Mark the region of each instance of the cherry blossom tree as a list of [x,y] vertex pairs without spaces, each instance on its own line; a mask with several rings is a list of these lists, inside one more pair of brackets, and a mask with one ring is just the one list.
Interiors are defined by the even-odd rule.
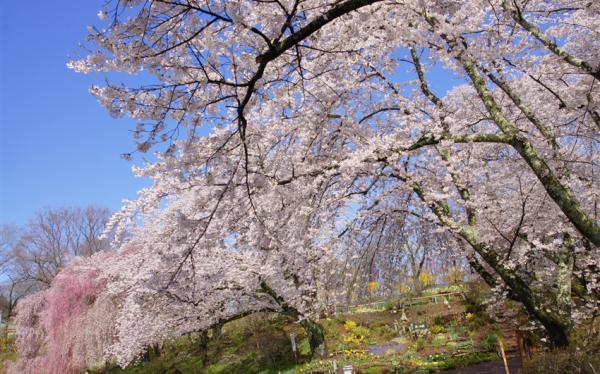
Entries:
[[[52,373],[69,373],[100,366],[112,360],[126,366],[140,359],[148,348],[179,336],[192,333],[204,333],[212,327],[261,311],[281,313],[300,323],[307,332],[310,346],[316,356],[327,355],[322,328],[316,321],[321,311],[318,296],[320,280],[332,257],[326,247],[304,241],[303,227],[291,226],[284,220],[270,228],[278,233],[274,237],[288,240],[279,244],[279,239],[271,241],[265,232],[257,233],[251,216],[245,220],[243,211],[235,212],[238,238],[223,238],[219,227],[204,227],[206,233],[198,238],[191,231],[202,230],[201,219],[192,219],[191,212],[200,214],[191,203],[197,198],[198,190],[193,190],[166,208],[145,217],[145,225],[131,230],[130,237],[118,251],[101,252],[87,259],[77,258],[54,278],[50,288],[30,296],[19,304],[16,323],[19,334],[18,345],[21,357],[11,369],[14,373],[36,373],[42,371]],[[259,251],[244,244],[255,235],[265,236]]]
[[77,258],[53,279],[51,287],[24,298],[17,305],[17,315],[15,319],[17,330],[17,346],[20,354],[18,360],[9,366],[9,373],[77,373],[89,368],[102,367],[110,357],[108,347],[114,344],[116,314],[118,302],[106,292],[106,278],[102,276],[101,268],[95,267],[112,254],[108,253],[97,256],[94,260]]
[[[277,201],[280,209],[274,213],[278,218],[259,222],[252,213],[252,202],[245,195],[245,186],[242,182],[237,187],[215,181],[215,186],[195,186],[180,192],[167,206],[144,215],[144,226],[133,229],[130,240],[119,250],[119,255],[104,267],[110,281],[108,287],[111,294],[124,301],[117,320],[119,340],[111,351],[121,365],[129,364],[148,347],[178,336],[198,332],[202,333],[213,327],[259,311],[282,313],[299,322],[306,329],[313,355],[323,356],[327,353],[321,326],[316,322],[324,307],[320,302],[321,282],[326,276],[332,257],[325,238],[320,239],[318,230],[309,227],[309,221],[325,228],[331,226],[328,213],[316,214],[310,209],[311,203],[318,200],[312,189],[307,189],[307,194],[283,196],[279,189],[260,197],[266,201]],[[220,215],[224,225],[211,225],[211,215]],[[294,220],[285,219],[293,214]]]
[[[598,278],[598,158],[600,54],[600,6],[596,2],[572,0],[478,0],[469,2],[440,0],[348,0],[332,2],[322,0],[226,1],[129,0],[116,2],[99,13],[107,28],[90,30],[90,54],[68,65],[79,72],[114,71],[139,74],[149,82],[137,88],[118,84],[91,87],[91,91],[113,116],[127,115],[139,122],[134,133],[137,149],[124,157],[154,149],[157,159],[138,168],[137,173],[155,181],[110,222],[117,234],[126,232],[138,216],[145,216],[144,236],[165,240],[141,245],[144,274],[132,284],[132,292],[145,292],[152,282],[180,290],[195,273],[198,258],[237,263],[232,280],[254,290],[267,281],[264,291],[279,308],[292,304],[301,316],[310,315],[315,307],[296,302],[307,296],[311,303],[318,301],[320,259],[338,254],[345,227],[360,219],[377,225],[385,216],[392,220],[406,214],[441,227],[456,239],[456,248],[498,293],[520,301],[528,313],[543,325],[555,345],[568,345],[571,326],[588,313],[597,313],[600,284]],[[259,309],[263,301],[253,296],[247,310]],[[444,95],[437,86],[450,80],[456,82]],[[136,267],[125,261],[120,273]],[[274,275],[283,264],[283,277]],[[123,328],[135,318],[120,321]],[[180,319],[192,312],[181,309]],[[139,308],[139,300],[128,307]]]

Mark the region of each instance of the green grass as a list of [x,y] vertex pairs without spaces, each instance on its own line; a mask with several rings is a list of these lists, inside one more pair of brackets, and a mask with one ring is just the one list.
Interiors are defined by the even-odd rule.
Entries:
[[[168,343],[162,347],[160,356],[122,370],[114,366],[94,374],[151,374],[179,372],[183,374],[205,373],[210,374],[234,374],[259,373],[264,374],[289,373],[302,374],[332,370],[334,359],[338,364],[338,368],[348,363],[365,373],[414,372],[418,370],[425,372],[437,369],[450,368],[497,358],[494,354],[471,352],[476,343],[468,337],[468,331],[457,327],[457,322],[450,318],[438,318],[439,331],[445,330],[453,333],[439,333],[432,336],[416,338],[396,333],[392,325],[400,317],[389,311],[373,311],[365,313],[340,315],[322,321],[326,334],[326,340],[332,356],[329,360],[310,360],[310,351],[307,337],[299,325],[290,320],[278,316],[262,315],[240,320],[225,327],[220,338],[209,342],[207,363],[203,363],[193,338],[181,338]],[[405,344],[405,352],[390,352],[383,355],[369,355],[366,350],[372,345],[393,342]],[[289,340],[289,333],[297,334],[297,360],[293,357]],[[480,336],[488,337],[493,329],[487,326],[477,331]],[[433,317],[414,314],[410,322]],[[451,342],[452,338],[461,338],[461,342]]]

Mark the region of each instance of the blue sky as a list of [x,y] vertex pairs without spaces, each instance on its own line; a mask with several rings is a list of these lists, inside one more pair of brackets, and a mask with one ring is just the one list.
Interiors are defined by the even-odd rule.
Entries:
[[89,85],[103,82],[104,78],[101,74],[82,75],[65,68],[69,57],[84,55],[80,45],[85,39],[87,26],[99,22],[96,16],[104,1],[79,1],[55,0],[29,2],[7,1],[0,2],[0,224],[23,224],[39,210],[48,207],[99,205],[117,211],[123,198],[133,198],[139,188],[148,183],[133,177],[130,171],[132,163],[121,159],[119,154],[132,150],[133,144],[129,131],[134,125],[126,119],[113,120],[88,92]]

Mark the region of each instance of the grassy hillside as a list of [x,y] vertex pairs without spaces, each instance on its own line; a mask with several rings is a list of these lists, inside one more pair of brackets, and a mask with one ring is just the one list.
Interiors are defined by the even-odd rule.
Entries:
[[[163,344],[159,352],[151,351],[143,361],[124,370],[114,366],[97,371],[96,374],[189,373],[227,374],[232,373],[317,373],[332,372],[335,360],[338,368],[351,363],[359,373],[425,372],[465,365],[471,363],[497,359],[496,346],[499,337],[503,337],[509,350],[514,339],[489,320],[482,311],[472,307],[459,296],[451,297],[436,297],[396,301],[384,304],[354,308],[346,313],[340,313],[322,320],[331,357],[325,360],[311,360],[307,337],[301,327],[293,321],[274,314],[257,314],[225,325],[220,335],[210,337],[207,350],[203,352],[194,336],[185,337]],[[297,335],[297,355],[292,352],[290,334]],[[399,305],[404,303],[405,319]],[[421,328],[416,331],[408,331],[416,326]]]

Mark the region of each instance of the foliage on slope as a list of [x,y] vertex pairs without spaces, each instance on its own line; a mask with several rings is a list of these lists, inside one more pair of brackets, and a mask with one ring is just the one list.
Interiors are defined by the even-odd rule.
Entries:
[[[401,311],[393,309],[394,303],[387,304],[388,310],[373,310],[360,313],[338,314],[322,321],[325,331],[327,345],[331,353],[329,359],[311,360],[307,337],[302,328],[292,320],[273,314],[257,314],[225,325],[220,336],[211,336],[206,353],[207,361],[202,360],[203,353],[195,336],[184,337],[164,344],[158,357],[152,354],[143,361],[124,370],[114,366],[94,374],[183,373],[187,374],[204,373],[212,374],[239,373],[317,373],[332,369],[335,360],[339,368],[348,363],[364,373],[409,372],[417,370],[431,370],[455,367],[477,362],[498,359],[495,349],[498,337],[503,332],[482,313],[477,314],[467,313],[465,303],[453,302],[448,305],[441,303],[417,305],[405,310],[408,321],[401,322]],[[412,323],[427,323],[428,332],[421,335],[408,333],[408,326]],[[291,349],[290,334],[297,335],[297,355],[295,359]],[[370,352],[382,348],[375,354]]]

